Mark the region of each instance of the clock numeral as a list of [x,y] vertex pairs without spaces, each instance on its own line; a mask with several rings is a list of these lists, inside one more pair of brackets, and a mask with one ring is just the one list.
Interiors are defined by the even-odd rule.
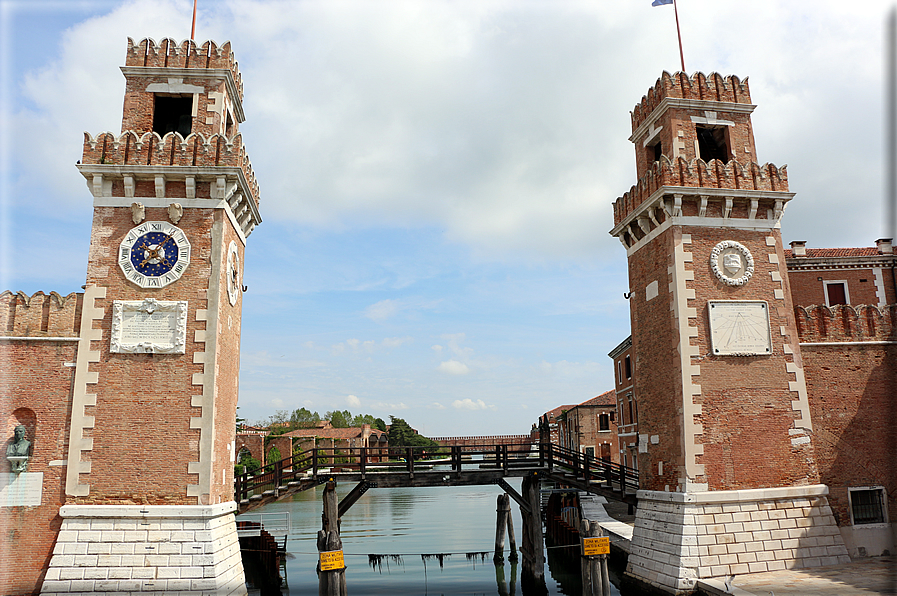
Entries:
[[148,231],[148,227],[145,223],[144,225],[138,227],[137,230],[141,235]]
[[121,247],[121,259],[125,260],[129,259],[130,255],[130,248],[128,247]]
[[182,245],[186,243],[186,237],[182,235],[179,235],[176,240],[176,243],[180,245]]
[[186,249],[180,249],[179,254],[179,258],[187,258],[188,256],[188,250]]
[[122,263],[122,267],[127,275],[131,273],[133,271],[133,267],[130,262],[125,262],[127,263]]
[[170,274],[165,274],[164,278],[164,282],[169,283],[175,280],[175,278]]
[[179,273],[183,272],[184,268],[184,266],[183,264],[179,262],[174,267],[174,272],[175,270],[178,274]]
[[153,223],[151,226],[154,231],[161,231],[163,227],[162,223]]
[[143,275],[136,271],[134,271],[129,278],[133,280],[133,281],[138,282],[138,283],[142,281]]
[[151,277],[147,278],[148,286],[161,287],[160,280],[157,278]]

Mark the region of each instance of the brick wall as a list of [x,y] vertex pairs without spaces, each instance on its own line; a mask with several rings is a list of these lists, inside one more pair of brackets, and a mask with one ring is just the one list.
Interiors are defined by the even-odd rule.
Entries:
[[[32,442],[28,473],[43,473],[41,505],[37,506],[0,507],[0,561],[0,594],[9,595],[37,593],[50,558],[61,521],[57,511],[64,501],[65,466],[60,464],[67,459],[69,409],[77,348],[77,342],[13,340],[0,340],[0,402],[3,406],[0,421],[3,454],[0,458],[0,473],[9,473],[9,466],[5,456],[5,448],[11,441],[16,424],[26,425],[26,438]],[[40,301],[32,299],[32,307]]]

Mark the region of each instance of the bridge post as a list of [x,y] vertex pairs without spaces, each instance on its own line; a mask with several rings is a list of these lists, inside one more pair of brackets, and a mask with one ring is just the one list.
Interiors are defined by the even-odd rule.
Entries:
[[521,488],[522,495],[529,506],[529,513],[521,507],[521,513],[523,522],[521,555],[523,555],[523,562],[521,576],[521,587],[525,596],[538,595],[548,595],[544,574],[545,561],[544,554],[544,543],[540,511],[540,479],[538,475],[523,477]]
[[496,565],[501,565],[504,560],[505,533],[507,525],[506,519],[509,515],[509,497],[503,493],[497,496],[497,510],[495,543],[495,547],[493,561]]

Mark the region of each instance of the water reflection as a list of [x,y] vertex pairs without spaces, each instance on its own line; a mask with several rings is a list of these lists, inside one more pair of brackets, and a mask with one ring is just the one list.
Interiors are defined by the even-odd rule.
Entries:
[[[485,486],[414,488],[372,488],[342,517],[341,534],[347,569],[346,575],[349,594],[366,595],[514,595],[519,594],[519,568],[516,563],[492,564],[495,536],[496,496],[502,492],[496,485]],[[281,592],[284,596],[317,593],[315,535],[321,526],[322,488],[294,494],[287,500],[265,506],[260,512],[290,512],[292,529],[287,541],[287,550],[292,556],[285,562],[289,586]],[[549,595],[574,594],[574,582],[580,582],[578,566],[570,573],[554,552],[558,549],[548,549],[546,573]],[[516,528],[522,528],[519,508],[515,505],[510,508]],[[340,483],[336,489],[341,500],[354,486]],[[519,491],[519,479],[509,482]]]

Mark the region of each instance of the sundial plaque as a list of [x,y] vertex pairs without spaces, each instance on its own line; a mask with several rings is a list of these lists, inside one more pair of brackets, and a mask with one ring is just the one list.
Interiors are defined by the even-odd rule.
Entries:
[[43,472],[24,472],[22,473],[8,473],[0,474],[0,507],[27,506],[41,505],[43,477]]
[[771,355],[772,347],[768,308],[766,301],[709,301],[708,305],[712,353],[716,355],[742,356]]

